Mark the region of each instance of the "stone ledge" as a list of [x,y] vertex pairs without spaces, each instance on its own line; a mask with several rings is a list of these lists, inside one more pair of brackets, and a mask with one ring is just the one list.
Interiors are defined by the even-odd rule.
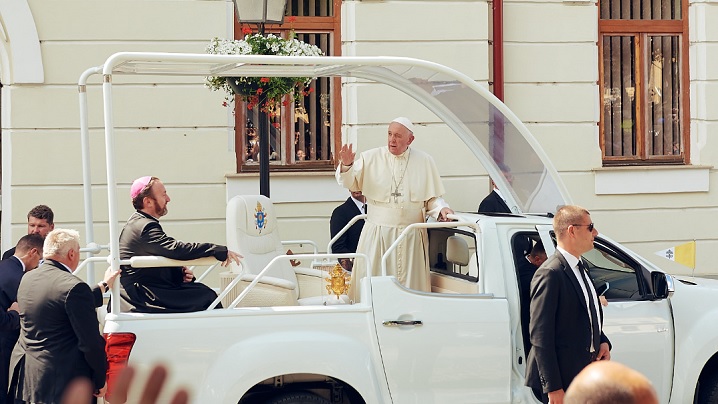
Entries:
[[595,191],[596,195],[645,194],[656,194],[702,192],[709,192],[709,176],[712,166],[687,165],[681,166],[636,166],[604,167],[593,169],[595,177]]

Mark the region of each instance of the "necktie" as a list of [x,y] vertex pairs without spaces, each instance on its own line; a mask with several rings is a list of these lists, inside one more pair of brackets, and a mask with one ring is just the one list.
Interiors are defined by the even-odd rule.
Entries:
[[367,205],[365,202],[362,207],[363,213],[366,214],[367,212]]
[[585,268],[580,260],[577,266],[586,290],[591,316],[592,343],[592,347],[595,352],[597,352],[600,344],[600,337],[598,317],[598,312],[594,302],[593,293],[592,295],[591,290],[592,286],[588,280]]

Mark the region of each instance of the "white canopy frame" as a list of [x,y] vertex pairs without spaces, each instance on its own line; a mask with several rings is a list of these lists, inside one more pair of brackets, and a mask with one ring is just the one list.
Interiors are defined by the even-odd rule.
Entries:
[[[214,76],[235,77],[249,76],[256,77],[342,77],[363,79],[388,85],[412,97],[441,119],[470,149],[496,184],[515,213],[527,211],[536,200],[553,211],[557,205],[570,203],[568,192],[539,144],[519,119],[505,105],[486,89],[462,73],[442,65],[417,59],[396,57],[306,57],[247,55],[243,56],[176,53],[122,52],[111,55],[103,65],[90,68],[81,75],[79,82],[85,216],[88,243],[94,243],[87,108],[86,83],[90,76],[102,73],[103,103],[109,224],[110,255],[108,261],[113,270],[119,269],[119,229],[116,200],[114,112],[113,108],[112,75]],[[518,139],[528,144],[521,152],[534,151],[532,156],[521,155],[521,159],[537,162],[537,166],[525,172],[537,186],[531,186],[529,199],[523,194],[520,198],[506,179],[488,151],[489,145],[481,142],[487,128],[495,128],[495,117],[500,118],[502,135],[504,124],[519,134]],[[487,108],[476,107],[476,114],[469,109],[458,112],[458,106],[471,108],[474,101],[483,101]],[[112,312],[119,313],[119,299],[112,299]],[[451,100],[452,92],[461,93],[461,98]],[[113,293],[119,293],[119,284],[115,283]]]

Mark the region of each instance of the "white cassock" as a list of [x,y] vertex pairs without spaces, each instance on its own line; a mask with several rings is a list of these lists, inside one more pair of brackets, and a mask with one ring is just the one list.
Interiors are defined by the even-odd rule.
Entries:
[[[427,215],[437,218],[442,208],[450,206],[441,198],[445,191],[434,162],[429,154],[410,148],[401,155],[395,156],[389,152],[388,147],[381,147],[362,152],[355,160],[351,167],[339,165],[336,174],[339,184],[352,191],[362,191],[367,201],[367,218],[358,243],[357,252],[366,254],[370,260],[367,264],[373,276],[381,275],[381,257],[409,224],[424,222]],[[430,291],[428,251],[428,236],[425,228],[408,234],[389,257],[386,264],[387,274],[395,276],[402,285],[415,290]],[[350,297],[355,301],[359,298],[358,288],[360,279],[365,276],[365,267],[357,261],[352,274]]]

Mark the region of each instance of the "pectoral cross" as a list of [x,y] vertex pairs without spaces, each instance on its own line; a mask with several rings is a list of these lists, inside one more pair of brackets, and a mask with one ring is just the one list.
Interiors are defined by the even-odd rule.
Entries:
[[396,188],[395,191],[390,194],[394,199],[395,204],[396,203],[398,198],[398,197],[403,196],[403,194],[398,192],[398,188]]

